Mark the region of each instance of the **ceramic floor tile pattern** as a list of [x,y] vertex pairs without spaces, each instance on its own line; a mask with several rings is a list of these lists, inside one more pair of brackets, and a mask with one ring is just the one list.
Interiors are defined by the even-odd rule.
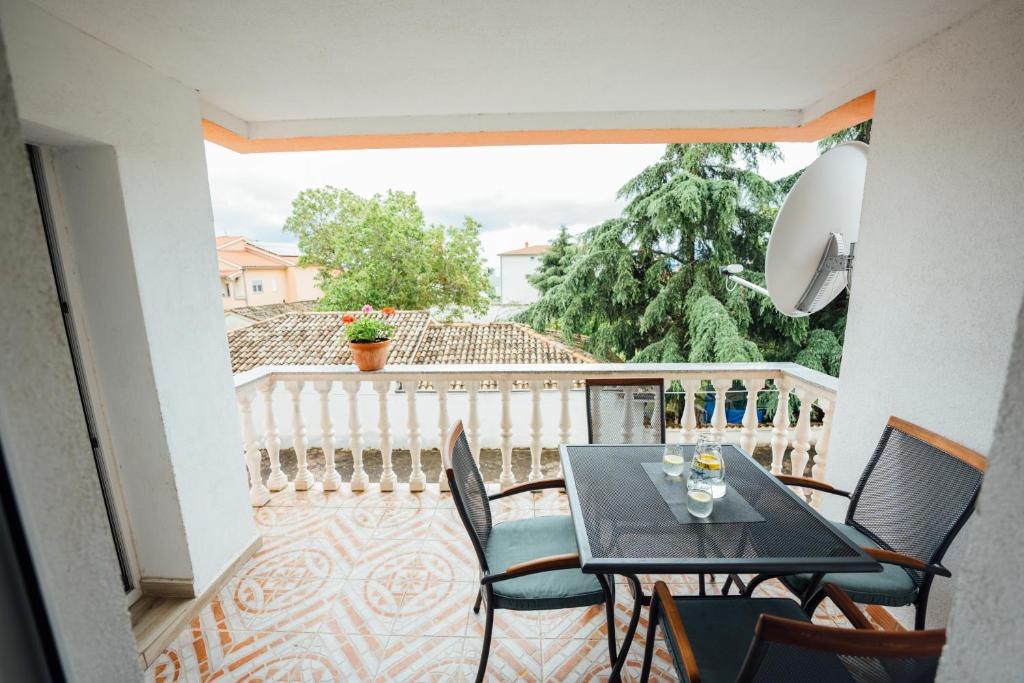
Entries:
[[[355,681],[473,681],[482,641],[484,616],[471,613],[477,585],[477,560],[449,496],[433,486],[423,493],[367,491],[363,493],[284,490],[274,495],[270,505],[253,511],[264,540],[260,551],[232,578],[147,671],[147,680],[155,683],[261,681],[332,683]],[[497,612],[488,670],[489,681],[604,681],[608,674],[607,633],[603,606],[535,613]],[[534,515],[568,514],[564,495],[547,491],[494,501],[496,521]],[[625,670],[624,680],[638,680],[647,626],[644,615]],[[633,605],[624,582],[617,587],[616,628],[620,641]],[[652,681],[675,681],[668,653],[658,644]],[[667,577],[675,594],[695,593],[698,585],[692,577]],[[827,600],[816,615],[816,622],[848,625]],[[781,586],[766,583],[759,594],[787,595]],[[640,577],[647,586],[659,577]]]

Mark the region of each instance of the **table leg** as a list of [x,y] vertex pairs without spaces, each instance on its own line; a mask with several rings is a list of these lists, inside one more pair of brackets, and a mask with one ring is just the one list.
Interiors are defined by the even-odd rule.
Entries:
[[626,633],[619,650],[618,656],[609,678],[610,683],[619,683],[621,679],[621,673],[628,655],[630,647],[638,625],[644,602],[643,590],[638,578],[634,575],[624,574],[631,587],[634,597],[634,607]]

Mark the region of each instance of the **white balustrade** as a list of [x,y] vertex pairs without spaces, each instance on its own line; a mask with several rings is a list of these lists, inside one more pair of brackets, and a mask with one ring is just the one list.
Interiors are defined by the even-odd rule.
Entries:
[[382,473],[380,481],[380,490],[384,492],[394,491],[397,484],[397,477],[392,465],[392,443],[390,427],[390,418],[388,408],[388,397],[391,381],[377,381],[373,383],[374,389],[378,395],[378,422],[380,450],[382,455]]
[[422,468],[421,459],[421,447],[419,427],[417,415],[417,379],[403,381],[407,402],[407,418],[408,440],[411,461],[410,492],[418,492],[425,490],[425,474]]
[[325,459],[325,471],[322,485],[323,491],[330,491],[339,490],[341,483],[341,478],[336,469],[335,462],[334,430],[330,412],[330,392],[333,385],[332,381],[319,381],[314,383],[314,387],[319,396],[321,411],[320,415],[321,429],[321,446]]
[[[448,411],[448,396],[449,382],[447,378],[437,378],[434,382],[437,397],[438,409],[438,430],[439,436],[438,441],[439,455],[446,447],[446,440],[451,426],[449,422]],[[439,482],[440,492],[450,491],[446,472],[442,466],[439,475]]]
[[271,378],[259,388],[263,398],[264,410],[264,442],[269,458],[271,466],[271,472],[267,482],[267,488],[272,492],[283,490],[288,484],[287,476],[280,467],[280,439],[276,424],[275,412],[273,405],[273,396],[276,382]]
[[[358,492],[370,486],[363,462],[364,448],[379,445],[382,469],[380,488],[386,492],[399,486],[392,459],[395,448],[406,448],[411,460],[409,491],[422,491],[426,485],[421,453],[424,445],[418,410],[437,423],[437,447],[442,447],[452,420],[465,417],[468,443],[478,464],[482,446],[499,447],[501,457],[499,483],[503,489],[517,482],[512,463],[513,447],[530,447],[529,480],[543,477],[543,449],[587,439],[574,428],[574,419],[585,420],[585,397],[580,385],[586,378],[632,380],[655,377],[682,384],[684,405],[678,429],[670,429],[666,440],[691,443],[705,430],[752,453],[760,441],[771,446],[771,471],[782,474],[785,452],[790,452],[791,473],[802,475],[814,452],[811,472],[814,479],[825,479],[837,381],[792,363],[764,364],[591,364],[527,366],[390,366],[376,373],[361,373],[352,367],[269,367],[243,373],[235,377],[252,505],[265,505],[272,492],[287,487],[287,477],[280,464],[280,450],[290,444],[296,456],[296,473],[291,484],[296,491],[310,490],[314,482],[307,461],[308,437],[304,410],[311,410],[314,398],[319,411],[319,443],[325,454],[324,491],[340,488],[340,478],[335,467],[336,423],[344,419],[349,437],[347,451],[338,451],[352,459],[351,489]],[[769,433],[758,424],[757,399],[769,379],[778,391],[778,407]],[[734,381],[743,381],[746,403],[740,428],[727,424],[726,404]],[[614,418],[624,438],[635,437],[637,410],[627,384],[620,426],[618,414]],[[698,424],[697,399],[704,382],[710,382],[716,400],[711,424]],[[276,399],[287,400],[291,410],[291,434],[281,433],[275,409],[275,388],[282,383],[286,391]],[[790,431],[789,397],[792,392],[801,405],[795,427]],[[396,434],[392,417],[404,402],[406,412],[405,429]],[[347,412],[333,402],[332,387],[338,384],[345,389]],[[252,403],[257,392],[263,397],[262,422],[258,431]],[[270,475],[264,485],[261,473],[261,436],[269,461]],[[811,424],[812,405],[818,405],[824,416],[820,426]],[[377,430],[364,435],[360,419],[376,420]],[[419,382],[432,383],[435,393],[416,391]],[[368,396],[359,396],[363,385],[374,389]],[[599,428],[602,415],[592,415],[595,428]],[[451,383],[461,384],[465,391],[450,390]],[[310,383],[316,393],[302,391]]]
[[748,378],[744,380],[746,391],[746,404],[743,418],[740,445],[747,453],[753,453],[756,446],[756,432],[758,425],[757,405],[759,392],[764,387],[764,380],[760,378]]
[[544,380],[537,379],[530,382],[531,402],[532,406],[531,417],[531,469],[528,477],[531,482],[543,478],[542,465],[542,425],[541,392],[544,386]]
[[368,483],[368,477],[363,466],[363,457],[362,434],[360,424],[358,394],[360,386],[360,381],[345,381],[343,385],[347,395],[348,405],[348,417],[350,440],[349,447],[353,460],[353,472],[350,482],[351,491],[364,491]]
[[288,383],[287,388],[291,396],[292,406],[292,440],[297,462],[297,473],[293,483],[296,491],[308,490],[314,484],[314,478],[307,465],[307,447],[306,432],[301,401],[302,391],[305,383],[300,380]]
[[271,493],[264,485],[262,480],[260,451],[258,447],[256,433],[252,413],[253,392],[249,391],[242,391],[237,396],[242,424],[245,457],[245,461],[249,476],[250,492],[250,504],[257,507],[264,505],[270,500]]

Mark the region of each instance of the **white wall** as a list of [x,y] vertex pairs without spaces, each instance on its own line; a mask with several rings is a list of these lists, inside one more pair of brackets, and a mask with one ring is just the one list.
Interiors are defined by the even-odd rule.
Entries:
[[[197,93],[21,0],[0,0],[4,31],[20,114],[40,140],[78,138],[114,147],[126,221],[132,264],[107,259],[106,268],[134,267],[142,330],[134,322],[132,334],[114,342],[127,348],[145,341],[152,363],[152,380],[160,412],[136,411],[129,402],[122,410],[152,446],[133,452],[118,452],[115,456],[148,462],[168,456],[173,477],[152,495],[177,496],[196,590],[202,590],[256,535],[247,504],[245,484],[238,463],[241,441],[217,290],[208,284],[217,280],[214,238]],[[126,322],[117,310],[107,310],[110,319]],[[107,292],[94,291],[82,295],[102,298]],[[109,391],[127,391],[127,387],[110,386]],[[152,393],[138,402],[144,406]]]
[[[69,681],[137,681],[139,672],[114,549],[104,509],[53,280],[44,235],[19,128],[4,47],[0,43],[0,207],[0,243],[7,246],[0,251],[0,397],[0,431],[3,453],[62,662]],[[0,28],[8,32],[7,16],[1,17]],[[0,663],[0,679],[10,673]]]
[[503,255],[500,259],[500,291],[502,304],[527,304],[535,302],[538,298],[538,291],[527,281],[527,276],[533,273],[540,265],[540,256],[516,255],[509,256]]
[[[999,417],[999,403],[1014,335],[1017,312],[1024,297],[1024,95],[1024,3],[1014,0],[993,4],[947,32],[938,35],[891,64],[879,86],[832,446],[827,478],[844,489],[854,485],[890,414],[899,416],[987,454]],[[944,624],[949,608],[949,582],[936,581],[929,623]],[[955,571],[962,548],[962,537],[948,555]]]

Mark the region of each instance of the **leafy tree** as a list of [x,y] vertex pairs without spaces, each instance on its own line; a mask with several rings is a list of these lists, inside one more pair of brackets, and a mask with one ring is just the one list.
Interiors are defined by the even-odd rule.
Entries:
[[852,141],[858,141],[866,143],[870,143],[872,124],[872,118],[861,123],[835,133],[824,138],[818,142],[818,151],[822,154],[841,143]]
[[562,225],[558,235],[552,242],[549,249],[543,253],[536,271],[528,276],[528,280],[542,295],[563,282],[576,251],[566,227]]
[[491,288],[479,241],[480,224],[467,216],[461,226],[427,225],[413,194],[396,191],[364,198],[346,189],[325,186],[302,191],[292,202],[292,212],[283,229],[298,235],[303,264],[319,266],[318,283],[325,294],[319,304],[320,310],[355,310],[366,304],[407,309],[437,308],[442,314],[458,316],[467,309],[477,312],[486,311]]
[[765,332],[799,345],[807,335],[806,321],[792,321],[728,285],[717,269],[722,265],[739,262],[755,274],[762,266],[766,243],[777,205],[777,187],[756,173],[759,156],[778,157],[778,149],[773,144],[697,144],[668,146],[662,158],[627,183],[619,193],[628,202],[621,216],[587,230],[576,245],[577,251],[563,279],[543,293],[539,300],[519,317],[537,328],[558,326],[566,336],[586,334],[588,350],[602,357],[654,362],[737,362],[763,359],[759,338]]

